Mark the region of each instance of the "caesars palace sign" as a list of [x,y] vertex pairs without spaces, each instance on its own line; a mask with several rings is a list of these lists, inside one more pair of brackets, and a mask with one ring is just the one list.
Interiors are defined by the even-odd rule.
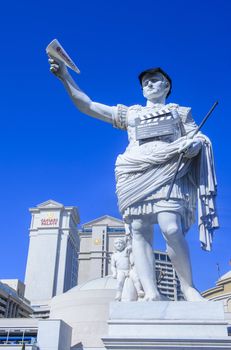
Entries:
[[54,213],[48,213],[45,217],[41,219],[41,226],[57,226],[58,224],[58,219],[55,215]]

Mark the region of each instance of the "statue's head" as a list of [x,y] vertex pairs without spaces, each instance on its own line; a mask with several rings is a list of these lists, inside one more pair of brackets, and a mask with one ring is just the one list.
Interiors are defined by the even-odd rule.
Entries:
[[124,250],[124,249],[126,245],[126,243],[124,239],[122,238],[117,238],[116,240],[115,238],[114,245],[114,246],[117,251],[120,251]]
[[172,86],[172,82],[170,77],[159,67],[155,68],[148,69],[140,73],[139,78],[140,83],[142,87],[144,97],[150,100],[161,97],[167,97],[170,95]]

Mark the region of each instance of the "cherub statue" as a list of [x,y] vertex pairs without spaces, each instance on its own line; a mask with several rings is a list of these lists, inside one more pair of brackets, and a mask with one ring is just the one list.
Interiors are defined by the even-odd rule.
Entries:
[[114,247],[116,251],[112,255],[111,262],[111,266],[112,274],[113,278],[117,279],[117,291],[116,296],[114,300],[121,301],[123,289],[125,284],[125,280],[130,277],[133,283],[137,293],[138,297],[143,297],[144,293],[134,265],[134,260],[131,249],[131,245],[127,245],[125,239],[121,238],[117,238],[114,242]]

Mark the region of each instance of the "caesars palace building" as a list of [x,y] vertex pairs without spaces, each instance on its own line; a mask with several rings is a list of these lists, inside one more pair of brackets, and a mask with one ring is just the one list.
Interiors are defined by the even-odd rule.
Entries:
[[[99,335],[106,332],[106,323],[108,303],[114,300],[116,289],[116,282],[111,276],[111,269],[110,264],[114,240],[125,235],[124,223],[119,219],[106,215],[83,224],[79,230],[78,226],[80,221],[78,210],[75,206],[66,206],[53,200],[49,200],[30,209],[31,217],[31,223],[29,231],[30,238],[25,277],[25,284],[17,280],[0,280],[0,347],[10,349],[10,344],[16,349],[21,349],[20,344],[25,343],[27,349],[37,349],[39,344],[39,350],[58,349],[77,349],[104,348]],[[171,300],[183,300],[178,278],[169,258],[165,252],[154,251],[158,287],[161,293]],[[226,275],[225,282],[230,277],[230,290],[225,283],[226,299],[218,293],[222,290],[221,283],[215,290],[217,299],[224,299],[226,304],[227,318],[229,320],[231,309],[231,276]],[[205,291],[204,296],[212,299],[213,292]]]

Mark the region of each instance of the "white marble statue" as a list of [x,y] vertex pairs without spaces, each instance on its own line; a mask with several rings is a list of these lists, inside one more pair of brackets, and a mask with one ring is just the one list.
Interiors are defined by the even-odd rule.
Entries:
[[[122,130],[127,130],[129,142],[124,154],[118,156],[116,163],[116,182],[119,207],[124,220],[127,224],[132,236],[132,247],[136,268],[144,290],[146,300],[163,300],[158,290],[154,271],[152,242],[153,232],[153,224],[158,223],[166,241],[168,254],[180,280],[182,291],[186,300],[191,301],[198,301],[203,300],[193,283],[189,251],[185,236],[195,219],[195,210],[198,202],[198,220],[201,244],[204,249],[210,250],[214,228],[218,227],[214,198],[216,194],[216,182],[211,145],[209,139],[200,133],[191,139],[190,136],[197,127],[191,115],[191,108],[183,107],[173,103],[166,104],[166,99],[170,93],[172,84],[170,77],[160,68],[149,69],[140,74],[139,79],[147,102],[145,106],[137,105],[129,107],[120,104],[116,106],[109,106],[92,101],[75,83],[63,63],[49,59],[51,66],[50,70],[61,80],[77,108],[85,114],[109,123]],[[179,154],[184,149],[184,157],[176,180],[172,190],[170,199],[166,202],[166,197],[170,182],[174,174]]]
[[129,245],[127,245],[125,239],[121,238],[117,238],[114,242],[115,251],[112,255],[111,262],[111,266],[112,274],[113,278],[117,279],[117,291],[116,296],[114,300],[121,301],[123,289],[125,285],[125,280],[130,277],[133,283],[138,297],[143,297],[144,295],[140,281],[135,268],[134,260],[132,252],[132,247]]

